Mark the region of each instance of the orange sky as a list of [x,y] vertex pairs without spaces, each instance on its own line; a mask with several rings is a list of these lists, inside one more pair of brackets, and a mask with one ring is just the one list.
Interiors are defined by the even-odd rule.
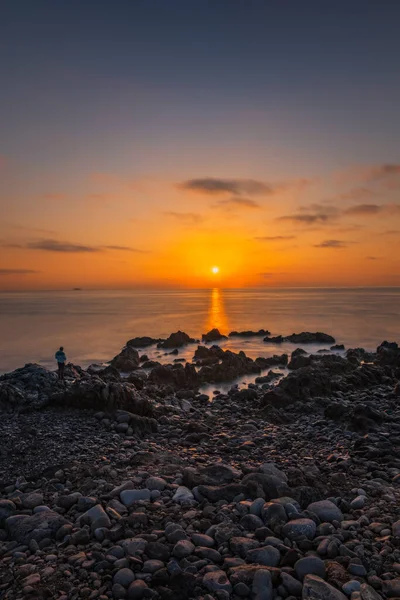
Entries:
[[[351,167],[322,177],[309,173],[297,178],[241,178],[200,176],[191,178],[154,177],[130,179],[106,173],[88,173],[66,190],[55,188],[45,180],[35,184],[35,194],[25,193],[30,183],[24,182],[25,192],[15,192],[5,218],[1,223],[0,289],[114,288],[143,286],[170,287],[326,286],[400,285],[400,165],[377,164]],[[4,160],[1,169],[3,178],[10,190],[18,189],[19,166]],[[210,269],[216,264],[220,272],[214,275]]]

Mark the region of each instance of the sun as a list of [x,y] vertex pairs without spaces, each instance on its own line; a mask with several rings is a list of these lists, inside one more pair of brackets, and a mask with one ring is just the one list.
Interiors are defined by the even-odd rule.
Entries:
[[217,266],[213,266],[211,269],[212,273],[214,274],[218,274],[219,272],[219,267]]

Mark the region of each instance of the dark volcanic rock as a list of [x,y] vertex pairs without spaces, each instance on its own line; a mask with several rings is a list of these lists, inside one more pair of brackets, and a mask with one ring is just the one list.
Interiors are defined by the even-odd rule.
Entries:
[[31,516],[25,515],[14,515],[9,517],[6,521],[6,530],[9,534],[10,538],[22,544],[28,544],[32,539],[40,541],[46,538],[53,538],[59,528],[69,523],[64,517],[59,514],[52,511],[46,511],[40,512]]
[[231,381],[243,375],[260,373],[261,369],[255,361],[245,355],[242,351],[237,354],[228,350],[223,353],[220,363],[209,366],[203,366],[199,372],[199,377],[202,382],[218,382]]
[[288,336],[284,336],[266,337],[264,340],[265,342],[276,343],[288,342],[302,344],[314,343],[335,344],[335,339],[331,336],[322,332],[317,332],[313,333],[309,332],[303,332],[299,333],[294,333]]
[[150,346],[164,341],[166,341],[160,338],[152,338],[147,336],[143,336],[141,337],[136,337],[130,340],[126,343],[126,345],[134,348],[142,348]]
[[198,387],[200,384],[200,380],[198,375],[194,366],[187,362],[184,366],[179,363],[172,365],[164,365],[158,366],[151,371],[148,378],[148,382],[163,385],[171,385],[177,389],[188,388],[192,389]]
[[158,347],[168,349],[181,347],[190,343],[195,343],[196,340],[192,338],[184,332],[180,331],[172,334],[164,341],[158,344]]
[[202,341],[206,343],[217,341],[221,340],[228,339],[225,335],[221,334],[218,329],[214,328],[205,334],[202,335]]
[[134,370],[138,368],[140,363],[139,354],[137,350],[131,346],[125,346],[121,352],[113,358],[111,362],[111,366],[120,371],[129,372]]
[[109,412],[119,409],[124,409],[141,416],[152,417],[155,415],[155,408],[153,403],[147,398],[139,393],[133,384],[127,383],[121,383],[105,382],[99,378],[91,377],[93,378],[77,381],[65,389],[51,395],[51,403],[59,406],[74,407],[82,409],[91,409],[99,411],[101,410]]
[[288,364],[288,354],[283,354],[281,355],[275,355],[268,357],[259,357],[255,359],[256,364],[262,369],[268,368],[274,366],[282,365],[284,366]]
[[271,333],[267,330],[261,329],[257,331],[250,331],[252,330],[239,332],[237,331],[233,331],[228,334],[228,337],[250,337],[263,336],[267,336]]
[[398,367],[400,366],[400,349],[397,343],[384,341],[377,349],[377,356],[376,363],[382,365],[388,365]]

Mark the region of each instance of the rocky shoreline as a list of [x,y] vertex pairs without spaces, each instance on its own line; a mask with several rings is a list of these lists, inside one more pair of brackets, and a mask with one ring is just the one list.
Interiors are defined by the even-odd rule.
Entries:
[[[120,599],[285,600],[375,600],[400,597],[400,350],[396,343],[384,342],[372,353],[359,348],[345,350],[329,336],[320,332],[271,337],[266,328],[255,332],[231,332],[228,337],[264,336],[271,344],[289,340],[301,347],[288,354],[253,359],[211,344],[227,338],[214,329],[206,334],[189,362],[176,357],[179,348],[196,341],[181,331],[165,339],[135,338],[107,365],[94,365],[85,370],[69,363],[65,383],[58,383],[55,373],[32,364],[0,377],[0,598]],[[217,387],[244,375],[256,376],[256,382],[221,393]],[[171,355],[170,364],[162,364],[143,354],[154,345]],[[315,342],[330,346],[313,355],[300,346]],[[215,386],[213,395],[201,391],[205,384]]]

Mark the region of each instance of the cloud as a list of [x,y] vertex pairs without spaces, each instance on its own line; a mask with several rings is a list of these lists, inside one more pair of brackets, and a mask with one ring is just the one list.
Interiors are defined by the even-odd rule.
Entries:
[[142,253],[146,253],[147,251],[132,247],[116,245],[107,245],[100,247],[106,250],[125,251],[129,252]]
[[366,259],[369,260],[379,260],[380,258],[381,257],[371,256],[367,256]]
[[338,249],[347,247],[350,244],[355,242],[347,242],[339,240],[325,240],[319,244],[315,245],[314,246],[314,247],[319,248],[331,248]]
[[61,242],[56,240],[50,239],[46,239],[40,241],[28,243],[26,246],[27,248],[35,250],[40,250],[52,252],[69,253],[90,253],[99,252],[101,248],[68,242]]
[[395,176],[400,176],[400,164],[390,164],[386,163],[373,167],[366,171],[366,175],[368,180],[373,181],[377,181]]
[[189,179],[177,185],[182,189],[214,195],[229,193],[239,197],[243,194],[254,195],[269,195],[274,193],[274,186],[256,180],[248,179],[223,179],[219,178],[205,177],[206,178]]
[[197,213],[186,212],[184,213],[171,211],[167,211],[163,213],[166,216],[188,224],[195,224],[204,221],[204,217]]
[[296,239],[296,236],[290,235],[280,235],[276,236],[264,236],[256,237],[253,239],[260,241],[284,241],[289,240]]
[[250,199],[251,198],[239,197],[233,196],[232,198],[224,200],[220,200],[216,203],[215,207],[223,207],[244,208],[257,209],[261,208],[260,204],[254,200]]
[[287,222],[291,222],[297,224],[309,225],[318,224],[324,224],[335,220],[340,216],[340,211],[335,207],[327,205],[315,203],[307,206],[300,207],[297,213],[292,215],[285,215],[277,218],[276,221]]
[[35,270],[29,269],[9,269],[3,268],[5,269],[0,269],[0,276],[13,275],[18,275],[33,274],[38,273],[40,272]]
[[331,216],[321,213],[319,214],[303,214],[285,215],[277,218],[276,221],[289,222],[308,225],[318,223],[324,223],[330,220]]
[[400,230],[387,230],[383,232],[379,235],[400,235]]
[[374,204],[360,204],[351,207],[344,211],[346,214],[355,216],[368,215],[374,215],[378,213],[382,212],[384,207],[380,205]]

